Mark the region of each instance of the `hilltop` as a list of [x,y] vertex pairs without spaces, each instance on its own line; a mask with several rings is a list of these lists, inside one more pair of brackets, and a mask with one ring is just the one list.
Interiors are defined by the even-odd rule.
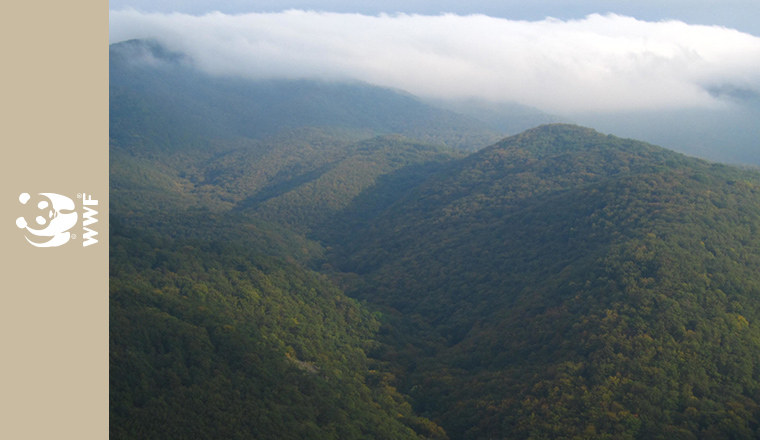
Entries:
[[554,438],[656,438],[679,435],[753,436],[759,426],[760,334],[756,324],[760,318],[760,178],[758,174],[697,160],[644,143],[607,136],[578,126],[547,125],[513,136],[465,158],[420,186],[414,193],[344,240],[343,250],[335,253],[334,265],[357,276],[345,278],[349,294],[385,308],[387,317],[384,358],[397,360],[417,409],[441,424],[453,438],[532,438],[539,435]]

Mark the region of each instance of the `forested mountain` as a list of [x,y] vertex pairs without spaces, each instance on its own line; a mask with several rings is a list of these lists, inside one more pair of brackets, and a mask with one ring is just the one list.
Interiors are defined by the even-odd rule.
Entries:
[[151,42],[133,41],[111,46],[111,437],[115,439],[306,438],[343,439],[539,439],[735,439],[760,437],[760,173],[690,158],[658,147],[565,124],[544,125],[494,143],[496,132],[471,119],[430,106],[405,93],[365,85],[292,81],[256,81],[215,77],[196,71],[191,60]]
[[[111,437],[115,439],[302,438],[346,439],[447,438],[441,427],[414,414],[405,396],[398,393],[387,365],[364,354],[375,346],[374,336],[379,324],[368,309],[350,299],[329,280],[306,267],[309,263],[323,260],[324,246],[301,235],[315,219],[322,221],[331,209],[300,199],[280,201],[275,215],[257,206],[306,188],[330,201],[338,197],[334,210],[348,205],[377,179],[409,164],[422,173],[404,181],[418,181],[457,155],[447,148],[419,144],[394,138],[378,138],[351,144],[345,136],[333,136],[319,129],[284,133],[261,143],[217,144],[177,151],[111,148]],[[355,176],[354,170],[367,168],[372,163],[372,173]],[[314,213],[314,217],[299,217],[301,212]],[[384,194],[393,201],[393,191]]]
[[428,181],[406,199],[343,240],[344,249],[334,260],[338,269],[358,275],[344,276],[350,294],[387,308],[386,359],[397,362],[418,410],[439,421],[453,438],[750,438],[760,434],[760,180],[758,174],[696,160],[640,142],[620,139],[575,126],[553,125],[530,130],[472,155]]
[[127,227],[116,217],[111,230],[110,362],[111,368],[111,439],[369,439],[447,438],[441,429],[428,420],[415,416],[406,400],[393,388],[384,365],[365,356],[378,325],[371,313],[346,296],[327,279],[277,255],[282,252],[301,253],[301,248],[289,249],[281,237],[272,244],[270,232],[250,224],[238,224],[239,232],[223,228],[224,219],[188,215],[160,220],[185,229],[185,239],[159,228]]

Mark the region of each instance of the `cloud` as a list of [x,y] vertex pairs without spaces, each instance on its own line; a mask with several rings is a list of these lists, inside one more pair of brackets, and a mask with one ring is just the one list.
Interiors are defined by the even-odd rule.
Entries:
[[111,43],[133,38],[155,38],[170,49],[187,53],[200,68],[212,74],[262,78],[284,77],[293,78],[355,79],[431,97],[476,97],[499,101],[514,101],[552,112],[605,111],[717,107],[732,101],[732,93],[716,93],[716,90],[738,90],[751,95],[760,94],[760,38],[728,28],[713,26],[690,25],[677,21],[649,22],[618,15],[590,15],[580,20],[517,21],[480,15],[371,15],[293,10],[277,13],[257,13],[233,15],[218,13],[202,15],[144,13],[133,10],[110,11],[110,39]]

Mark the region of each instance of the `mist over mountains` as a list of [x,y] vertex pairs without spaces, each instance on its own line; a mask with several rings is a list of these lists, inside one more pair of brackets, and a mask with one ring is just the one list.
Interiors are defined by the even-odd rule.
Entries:
[[[367,135],[392,133],[407,134],[414,138],[471,150],[481,148],[497,140],[501,133],[472,118],[428,105],[417,98],[404,92],[356,82],[301,80],[254,80],[212,76],[196,69],[192,60],[183,54],[170,51],[154,41],[135,40],[111,46],[111,105],[112,137],[120,137],[121,119],[139,116],[143,119],[122,122],[131,129],[138,125],[142,131],[152,131],[151,124],[176,130],[177,134],[168,133],[164,136],[180,136],[179,132],[210,138],[260,138],[276,134],[287,128],[309,127],[327,127],[365,131]],[[120,106],[142,106],[143,113],[136,113],[132,107]]]
[[[718,108],[566,113],[562,116],[545,113],[537,109],[512,102],[498,102],[472,98],[420,99],[399,90],[383,89],[354,81],[294,80],[263,80],[253,81],[232,77],[215,77],[202,73],[188,55],[170,51],[156,41],[137,40],[112,46],[111,63],[127,63],[127,75],[111,74],[111,82],[135,85],[153,99],[162,100],[165,107],[170,104],[175,107],[170,111],[163,110],[164,116],[178,110],[192,111],[195,100],[209,99],[210,83],[224,86],[213,91],[220,102],[214,106],[218,114],[201,114],[204,110],[195,110],[193,129],[204,130],[217,136],[272,134],[281,126],[319,125],[348,127],[361,126],[378,132],[411,133],[415,130],[414,124],[430,126],[436,118],[437,132],[444,132],[446,126],[457,132],[469,131],[472,139],[429,139],[453,146],[474,149],[488,145],[504,135],[510,135],[541,124],[559,122],[579,123],[607,133],[640,139],[687,154],[719,162],[755,165],[760,165],[760,152],[758,148],[760,107],[756,95],[750,91],[715,89],[713,93],[723,96],[731,95],[729,103]],[[163,65],[162,72],[173,69],[178,76],[169,84],[144,69]],[[239,118],[242,114],[260,119],[254,134]],[[178,98],[172,88],[182,87],[187,93]],[[372,116],[357,110],[362,107],[376,109]],[[414,133],[415,138],[425,139],[426,133]]]
[[356,81],[403,90],[426,99],[481,100],[499,104],[516,103],[618,136],[632,136],[689,154],[721,162],[758,164],[756,137],[760,37],[726,27],[691,24],[666,17],[650,21],[614,14],[593,14],[572,19],[547,18],[525,21],[482,15],[357,14],[320,12],[316,10],[290,10],[276,13],[212,14],[201,15],[146,13],[129,9],[110,12],[110,36],[112,43],[134,38],[153,38],[175,51],[187,54],[199,70],[218,77],[261,79],[299,79],[339,81]]
[[651,144],[570,124],[530,107],[477,100],[434,101],[366,83],[299,79],[242,79],[198,71],[192,57],[152,41],[134,40],[110,46],[111,439],[487,439],[658,439],[757,438],[760,431],[760,173],[694,158]]

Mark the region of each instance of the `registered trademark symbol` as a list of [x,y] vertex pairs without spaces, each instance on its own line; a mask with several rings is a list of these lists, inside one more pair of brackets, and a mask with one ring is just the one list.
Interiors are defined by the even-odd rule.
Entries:
[[76,239],[77,238],[76,234],[72,234],[71,237],[72,239]]
[[82,197],[82,193],[78,193],[77,196],[77,198],[81,199]]

